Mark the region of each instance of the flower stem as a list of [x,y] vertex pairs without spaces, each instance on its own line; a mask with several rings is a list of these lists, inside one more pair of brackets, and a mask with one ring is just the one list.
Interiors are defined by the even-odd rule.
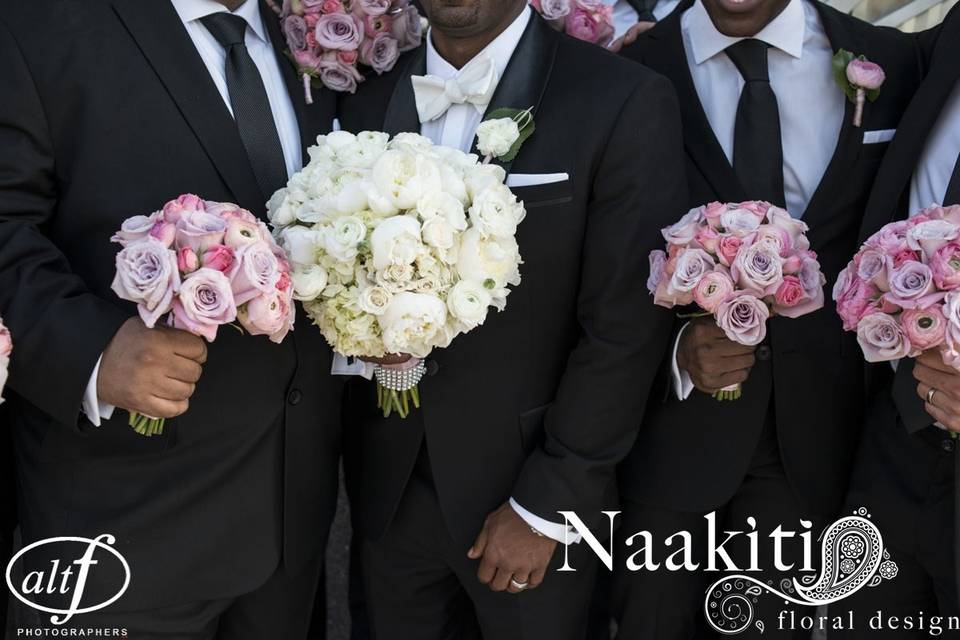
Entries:
[[856,92],[855,111],[853,122],[855,127],[861,127],[863,114],[866,95],[866,91],[862,88],[857,88]]

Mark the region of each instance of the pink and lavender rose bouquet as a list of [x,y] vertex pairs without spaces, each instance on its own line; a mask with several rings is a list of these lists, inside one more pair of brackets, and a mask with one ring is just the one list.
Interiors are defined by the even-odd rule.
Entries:
[[414,49],[420,45],[423,31],[421,16],[409,0],[284,0],[281,7],[273,0],[267,2],[280,17],[289,55],[295,65],[303,82],[307,102],[312,104],[312,88],[322,84],[333,91],[353,93],[364,78],[361,67],[382,75],[392,69],[401,53]]
[[13,349],[11,334],[0,318],[0,403],[3,403],[2,392],[7,380],[8,375],[9,361]]
[[[689,316],[713,316],[729,340],[748,346],[759,345],[766,338],[766,322],[773,315],[795,318],[823,308],[825,277],[805,235],[808,229],[805,223],[791,217],[786,210],[764,202],[714,203],[690,210],[679,222],[662,230],[668,249],[653,251],[650,256],[651,273],[647,285],[657,305],[670,308],[695,304],[702,310]],[[739,385],[718,391],[714,396],[719,400],[738,399],[741,393]]]
[[532,7],[556,29],[578,39],[605,47],[612,42],[615,31],[613,20],[613,6],[606,4],[601,0],[529,0]]
[[[152,328],[159,323],[214,341],[220,326],[236,322],[251,335],[267,335],[272,342],[280,343],[293,327],[295,312],[289,262],[266,226],[250,212],[233,204],[205,201],[194,195],[182,195],[148,216],[140,215],[126,219],[111,240],[123,246],[116,258],[116,274],[111,288],[120,298],[137,304],[139,314],[145,325]],[[162,433],[163,421],[131,412],[130,424],[140,434],[149,436]]]
[[870,362],[892,361],[917,356],[929,349],[939,349],[946,365],[960,369],[960,206],[943,207],[935,206],[919,212],[909,219],[888,224],[868,239],[838,278],[832,294],[846,331],[855,331],[866,360]]

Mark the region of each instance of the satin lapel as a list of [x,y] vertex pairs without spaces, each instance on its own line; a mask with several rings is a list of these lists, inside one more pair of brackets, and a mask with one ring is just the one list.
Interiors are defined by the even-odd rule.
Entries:
[[416,75],[424,75],[426,71],[426,44],[411,53],[405,66],[398,74],[399,79],[396,84],[386,110],[384,121],[384,131],[392,136],[406,132],[419,134],[421,126],[417,110],[411,76]]
[[170,2],[144,2],[140,0],[113,0],[113,7],[175,103],[239,205],[256,212],[262,212],[266,201],[258,186],[234,121],[193,43]]
[[[502,108],[521,109],[531,108],[535,119],[552,71],[558,46],[559,36],[542,18],[535,14],[531,19],[499,82],[491,102],[485,111],[484,118],[490,113]],[[509,175],[512,164],[497,161]],[[472,145],[472,152],[480,155],[476,147],[476,138]],[[522,146],[519,154],[523,153]]]
[[647,34],[652,42],[645,52],[644,63],[670,79],[678,95],[684,131],[684,144],[689,156],[716,193],[717,199],[726,202],[737,202],[746,200],[746,194],[712,129],[704,110],[691,75],[684,47],[681,26],[681,17],[684,11],[691,6],[692,2],[686,2]]
[[314,145],[318,135],[329,133],[332,124],[333,112],[326,108],[330,97],[326,88],[313,89],[313,105],[306,104],[306,95],[301,78],[297,74],[295,66],[285,53],[287,47],[285,39],[280,28],[279,18],[266,2],[260,0],[261,15],[267,29],[288,92],[296,113],[304,162],[308,159],[307,151],[308,147]]
[[[836,148],[829,164],[803,215],[803,220],[815,230],[815,225],[823,218],[831,213],[828,204],[845,182],[859,155],[863,137],[863,128],[852,125],[856,106],[846,98],[843,121]],[[850,28],[847,21],[852,19],[834,10],[819,1],[811,4],[817,9],[826,34],[834,52],[844,49],[858,55],[871,57],[862,38]],[[825,69],[824,73],[832,73],[832,69]],[[865,108],[865,114],[869,108],[869,103]],[[838,85],[835,90],[842,91]]]

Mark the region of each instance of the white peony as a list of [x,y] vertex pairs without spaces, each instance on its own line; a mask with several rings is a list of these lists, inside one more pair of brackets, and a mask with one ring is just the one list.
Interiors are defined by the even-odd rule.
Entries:
[[299,204],[294,201],[287,189],[281,189],[275,193],[267,204],[268,220],[276,227],[283,227],[294,223],[296,219],[296,212]]
[[377,318],[382,331],[384,347],[388,353],[404,353],[420,358],[425,358],[436,344],[437,340],[443,336],[447,317],[447,307],[440,299],[433,295],[404,292],[394,296],[384,313]]
[[291,278],[294,290],[294,299],[302,301],[310,301],[319,298],[322,294],[328,283],[328,278],[326,269],[319,265],[312,265],[308,266],[295,268],[291,274]]
[[517,241],[512,237],[483,237],[479,230],[472,228],[461,235],[457,272],[462,279],[469,280],[498,289],[505,287],[509,284],[516,285],[520,284],[519,264],[521,263]]
[[370,240],[374,268],[379,271],[393,264],[411,264],[423,250],[421,239],[421,225],[413,216],[399,215],[384,219],[379,223],[372,233]]
[[500,165],[487,164],[485,165],[477,165],[473,168],[467,171],[465,178],[468,194],[471,199],[476,198],[478,194],[488,188],[504,184],[506,177],[505,170]]
[[507,154],[520,137],[520,130],[518,124],[511,118],[501,118],[482,121],[477,130],[477,148],[483,155],[496,158]]
[[366,227],[360,219],[354,216],[344,216],[334,221],[333,225],[324,229],[324,248],[329,255],[343,262],[353,261],[358,255],[360,245],[366,237]]
[[505,185],[499,184],[486,188],[475,196],[469,211],[472,224],[485,236],[507,237],[516,235],[517,224],[522,222],[526,214],[523,204],[517,201],[516,197]]
[[310,265],[316,262],[322,239],[322,234],[313,228],[301,226],[292,226],[282,230],[279,237],[280,246],[285,250],[290,261],[297,265]]
[[450,291],[447,298],[447,306],[451,315],[462,323],[470,330],[483,323],[487,315],[491,300],[491,294],[486,288],[477,282],[466,280],[461,280]]
[[439,166],[435,161],[424,155],[416,155],[403,151],[390,150],[384,153],[372,167],[372,180],[379,193],[389,199],[395,207],[401,210],[413,209],[421,197],[428,192],[442,190],[442,181]]

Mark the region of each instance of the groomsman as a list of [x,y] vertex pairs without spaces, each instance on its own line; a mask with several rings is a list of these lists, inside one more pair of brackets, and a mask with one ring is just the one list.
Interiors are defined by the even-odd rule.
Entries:
[[528,211],[518,235],[523,283],[511,293],[507,309],[431,356],[421,390],[423,407],[405,420],[381,417],[372,384],[350,385],[347,472],[363,546],[362,553],[374,636],[381,640],[485,637],[498,640],[584,637],[587,605],[597,562],[587,544],[570,544],[570,563],[576,572],[556,572],[565,559],[562,544],[578,539],[556,512],[573,510],[596,532],[606,527],[600,508],[616,506],[614,467],[629,450],[672,325],[671,315],[653,306],[644,290],[647,252],[662,243],[657,230],[682,215],[686,196],[678,106],[668,82],[646,69],[554,31],[521,0],[424,1],[432,27],[426,43],[400,60],[392,73],[368,81],[355,96],[343,99],[339,115],[345,129],[421,133],[438,143],[470,151],[483,115],[499,108],[532,108],[536,129],[513,162],[504,164],[509,184]]
[[[867,617],[880,609],[885,616],[958,616],[955,515],[957,442],[953,435],[960,431],[960,374],[944,365],[938,353],[930,352],[915,360],[901,361],[895,371],[887,364],[870,367],[874,393],[868,408],[866,426],[851,483],[848,506],[868,508],[900,570],[896,578],[873,589],[865,589],[837,605],[838,613],[853,611],[858,629],[835,634],[841,638],[895,637],[900,638],[930,637],[926,629],[870,631]],[[935,203],[960,204],[960,70],[960,11],[953,9],[941,26],[922,35],[920,40],[929,64],[926,78],[910,104],[882,166],[868,204],[861,239],[865,239],[886,224]]]
[[[920,70],[913,40],[899,32],[876,28],[810,0],[688,0],[623,53],[671,78],[680,98],[692,207],[715,201],[765,200],[785,208],[810,226],[809,238],[830,284],[852,255],[870,186]],[[665,367],[663,402],[648,407],[637,442],[620,472],[624,535],[648,529],[659,542],[677,531],[690,531],[698,564],[706,550],[707,513],[715,512],[718,531],[749,531],[748,517],[755,518],[761,541],[777,526],[802,533],[806,521],[815,533],[840,510],[859,430],[863,400],[861,356],[851,335],[844,335],[833,307],[797,319],[773,318],[768,324],[768,338],[757,348],[734,344],[708,317],[677,325],[678,337]],[[662,569],[615,575],[615,604],[622,638],[691,638],[702,624],[705,586],[720,575]],[[877,101],[867,105],[859,128],[853,121],[854,108],[836,82],[830,61],[840,48],[868,58],[884,67],[888,78]],[[784,575],[774,573],[772,545],[760,548],[761,579],[778,583]],[[721,403],[711,397],[715,390],[742,383],[742,399]],[[732,543],[726,547],[740,567],[750,566],[747,550]],[[785,636],[774,624],[781,603],[776,601],[766,620],[767,635]],[[786,543],[783,555],[787,563],[803,560],[800,545]],[[637,550],[621,545],[620,556]]]
[[[24,543],[57,536],[113,536],[132,573],[128,591],[109,608],[73,618],[67,627],[125,629],[132,638],[305,638],[336,496],[341,388],[329,375],[330,354],[319,332],[302,322],[281,346],[225,328],[211,345],[181,331],[147,328],[110,289],[117,247],[109,238],[127,216],[151,212],[176,195],[191,191],[206,199],[235,202],[263,216],[267,199],[301,166],[306,146],[333,121],[333,100],[321,93],[309,107],[294,71],[283,55],[284,42],[275,13],[256,0],[89,0],[78,2],[0,2],[0,294],[0,310],[16,341],[6,403],[16,444]],[[89,573],[83,602],[105,602],[118,578],[103,562]],[[128,426],[127,409],[168,418],[163,436],[141,437]]]
[[604,3],[613,7],[613,14],[615,31],[614,38],[620,38],[630,31],[641,31],[647,29],[670,14],[679,4],[681,0],[604,0]]

